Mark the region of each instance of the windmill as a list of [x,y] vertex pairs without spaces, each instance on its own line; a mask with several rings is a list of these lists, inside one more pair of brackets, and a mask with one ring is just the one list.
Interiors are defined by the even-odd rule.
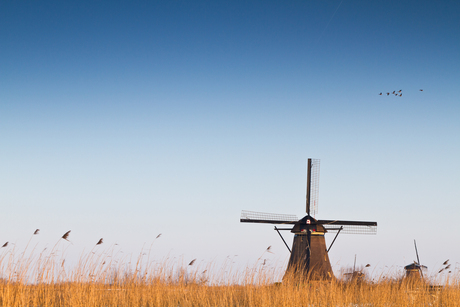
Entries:
[[405,266],[404,268],[406,272],[406,278],[423,278],[423,274],[422,270],[427,269],[427,267],[423,265],[420,264],[420,263],[416,242],[414,239],[414,244],[417,260],[410,264]]
[[[290,253],[290,257],[286,273],[301,273],[305,278],[316,279],[332,279],[333,275],[332,268],[329,260],[328,253],[339,233],[358,234],[376,234],[377,222],[359,221],[331,220],[317,220],[312,215],[316,215],[318,209],[319,171],[320,159],[308,159],[306,195],[306,211],[307,215],[300,219],[294,215],[265,213],[249,211],[242,211],[240,222],[245,223],[264,223],[271,224],[294,225],[287,228],[279,228],[275,226],[275,230],[277,231]],[[279,230],[290,230],[294,235],[292,250],[291,250],[281,234]],[[337,233],[328,249],[326,247],[324,235],[328,232]]]
[[350,281],[355,281],[359,282],[363,281],[365,277],[365,273],[363,273],[364,269],[365,269],[371,266],[370,264],[364,265],[366,266],[361,266],[359,270],[357,270],[356,265],[356,253],[354,259],[354,264],[352,270],[348,269],[347,272],[346,272],[342,274],[345,278],[345,280]]

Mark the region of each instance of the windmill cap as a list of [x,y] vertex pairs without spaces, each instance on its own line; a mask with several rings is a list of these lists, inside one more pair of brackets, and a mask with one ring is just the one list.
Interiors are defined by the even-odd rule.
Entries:
[[291,232],[295,233],[299,233],[306,232],[307,225],[311,225],[308,227],[314,232],[325,232],[325,229],[320,225],[315,223],[318,221],[316,219],[312,217],[307,215],[298,221],[294,226],[291,231]]
[[407,270],[412,270],[427,269],[427,267],[423,265],[420,265],[416,263],[412,263],[410,264],[405,266],[404,269]]

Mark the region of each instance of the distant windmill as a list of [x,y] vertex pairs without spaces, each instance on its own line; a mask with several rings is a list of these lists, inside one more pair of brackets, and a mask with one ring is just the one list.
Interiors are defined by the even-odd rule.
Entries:
[[348,270],[344,273],[343,274],[345,277],[347,281],[356,281],[360,282],[364,280],[365,276],[364,272],[363,274],[364,269],[369,267],[372,265],[368,264],[364,266],[365,267],[361,266],[361,269],[357,270],[356,267],[356,254],[354,260],[354,265],[352,271]]
[[428,269],[427,268],[427,267],[423,265],[420,264],[420,263],[416,242],[414,239],[414,243],[417,260],[410,264],[405,266],[404,268],[406,272],[406,277],[409,278],[423,278],[423,274],[422,270]]
[[[291,272],[303,274],[306,278],[317,279],[332,279],[333,275],[332,268],[328,256],[328,252],[340,232],[352,234],[376,234],[377,228],[377,222],[359,221],[327,220],[318,220],[310,215],[317,213],[319,182],[319,160],[308,159],[306,202],[306,211],[307,215],[300,219],[293,215],[264,213],[248,211],[242,211],[240,222],[247,223],[292,224],[293,228],[274,228],[278,233],[291,254],[288,265],[286,274]],[[290,230],[294,235],[293,245],[291,250],[282,236],[279,230]],[[337,233],[330,246],[327,249],[324,236],[326,232],[335,232]]]

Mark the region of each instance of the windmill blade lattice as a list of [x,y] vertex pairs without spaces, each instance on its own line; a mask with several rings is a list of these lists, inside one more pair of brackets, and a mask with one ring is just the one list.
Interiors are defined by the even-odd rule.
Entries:
[[319,184],[320,164],[320,159],[312,159],[311,176],[310,198],[310,214],[314,216],[318,213],[319,188]]
[[342,225],[338,224],[336,225],[324,225],[323,227],[330,233],[334,233],[338,232],[341,227],[342,229],[340,233],[343,234],[364,234],[375,235],[377,232],[377,226],[357,225]]
[[249,211],[243,210],[241,214],[240,222],[259,223],[282,224],[295,224],[299,220],[297,216],[288,214],[281,214],[269,213]]

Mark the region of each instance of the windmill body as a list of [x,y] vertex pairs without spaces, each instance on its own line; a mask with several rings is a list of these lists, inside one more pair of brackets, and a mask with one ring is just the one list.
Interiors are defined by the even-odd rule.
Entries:
[[[332,268],[329,259],[324,235],[326,231],[323,226],[314,223],[318,222],[313,218],[307,216],[297,223],[291,231],[294,235],[292,250],[287,269],[289,271],[308,271],[308,268],[313,268],[310,271],[310,277],[314,279],[331,279],[333,275]],[[311,246],[311,251],[309,257],[305,253],[309,250],[309,246]],[[308,225],[313,225],[309,227],[309,231],[307,232]]]
[[[307,215],[300,219],[293,215],[264,213],[248,211],[243,211],[241,217],[240,222],[249,223],[266,223],[271,224],[294,225],[289,228],[279,228],[275,227],[291,253],[286,273],[302,274],[305,278],[312,279],[331,279],[334,277],[328,254],[328,252],[340,232],[341,233],[376,234],[377,222],[357,221],[325,220],[318,220],[310,215],[317,211],[318,197],[319,167],[319,160],[308,159],[306,209]],[[292,251],[282,237],[279,230],[290,230],[294,235]],[[335,232],[336,236],[328,250],[326,247],[325,234],[329,232]]]

